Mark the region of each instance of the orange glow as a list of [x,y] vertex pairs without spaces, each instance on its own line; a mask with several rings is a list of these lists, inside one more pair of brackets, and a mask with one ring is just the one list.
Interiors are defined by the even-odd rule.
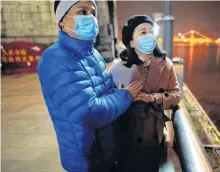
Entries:
[[161,38],[158,38],[158,42],[163,42],[163,38],[159,37]]
[[181,43],[185,42],[185,43],[187,42],[191,44],[199,44],[208,43],[206,44],[213,43],[220,43],[220,38],[216,39],[218,40],[213,40],[210,38],[194,30],[190,30],[190,31],[183,33],[178,33],[176,37],[175,35],[173,39],[174,42],[183,42]]
[[192,72],[192,68],[194,53],[194,48],[193,44],[190,44],[189,51],[189,59],[188,64],[189,70],[188,68],[190,74]]
[[15,59],[16,62],[21,62],[21,60],[20,56],[16,56]]
[[20,51],[21,55],[25,55],[23,56],[27,55],[27,53],[25,49],[23,49]]
[[14,58],[10,56],[8,59],[9,64],[10,63],[14,63]]
[[1,58],[2,62],[7,63],[7,58],[5,57],[3,57]]
[[22,62],[27,62],[27,57],[25,56],[26,57],[22,57]]
[[219,37],[216,41],[215,39],[215,42],[216,44],[220,44],[220,39]]
[[[14,55],[14,51],[11,49],[9,49],[8,52],[9,56],[10,56]],[[11,59],[11,61],[12,61],[12,60]]]
[[15,51],[15,54],[19,56],[20,54],[20,52],[17,48]]
[[36,61],[39,61],[40,57],[41,56],[37,56],[35,57]]
[[[173,42],[176,43],[176,42],[178,43],[182,43],[199,44],[208,44],[213,43],[220,44],[220,38],[218,38],[215,40],[212,39],[194,30],[190,30],[190,31],[183,33],[179,33],[175,36],[173,38]],[[158,37],[158,42],[163,42],[163,38],[161,36],[159,39]]]
[[33,56],[29,56],[29,61],[32,61],[30,62],[34,61],[34,57]]

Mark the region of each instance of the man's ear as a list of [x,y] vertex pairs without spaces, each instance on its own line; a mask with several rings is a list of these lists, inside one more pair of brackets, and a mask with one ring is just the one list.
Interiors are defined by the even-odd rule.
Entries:
[[59,23],[59,25],[63,30],[64,25],[65,25],[63,21]]

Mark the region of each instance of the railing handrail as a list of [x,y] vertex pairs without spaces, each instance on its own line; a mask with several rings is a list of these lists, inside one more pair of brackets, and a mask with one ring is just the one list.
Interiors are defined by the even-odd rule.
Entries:
[[185,172],[211,172],[213,171],[208,159],[207,156],[206,152],[198,135],[190,119],[188,112],[184,109],[176,109],[175,114],[173,119],[174,129],[175,129],[176,141],[175,146],[177,147],[177,151],[180,159],[182,170]]

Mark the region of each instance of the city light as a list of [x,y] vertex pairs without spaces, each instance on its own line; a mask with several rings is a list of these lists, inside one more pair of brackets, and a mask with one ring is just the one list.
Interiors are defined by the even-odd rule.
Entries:
[[190,30],[190,31],[183,33],[179,33],[175,36],[173,38],[173,42],[179,42],[194,44],[208,44],[213,43],[220,44],[220,38],[214,39],[214,40],[194,30]]
[[[194,30],[190,30],[190,31],[183,33],[179,33],[175,36],[173,38],[173,42],[176,43],[182,43],[199,44],[207,44],[214,43],[219,45],[220,43],[220,38],[214,39],[214,40]],[[159,43],[163,42],[163,38],[161,37],[159,37],[158,40]]]
[[158,42],[161,42],[159,43],[163,42],[163,38],[159,37],[161,38],[158,38]]
[[215,39],[215,43],[220,44],[220,39],[219,37],[216,41]]

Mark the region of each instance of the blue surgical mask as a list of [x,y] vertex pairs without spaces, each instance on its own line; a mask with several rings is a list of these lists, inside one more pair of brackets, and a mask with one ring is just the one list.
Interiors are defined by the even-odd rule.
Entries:
[[71,16],[65,15],[68,17],[74,18],[75,19],[76,27],[72,31],[81,38],[85,40],[94,40],[94,38],[98,35],[99,31],[99,28],[97,19],[91,14],[92,15],[78,15],[73,17]]
[[136,38],[138,39],[138,47],[137,49],[141,52],[147,54],[151,54],[154,50],[156,46],[156,39],[153,34],[149,33],[149,34]]

